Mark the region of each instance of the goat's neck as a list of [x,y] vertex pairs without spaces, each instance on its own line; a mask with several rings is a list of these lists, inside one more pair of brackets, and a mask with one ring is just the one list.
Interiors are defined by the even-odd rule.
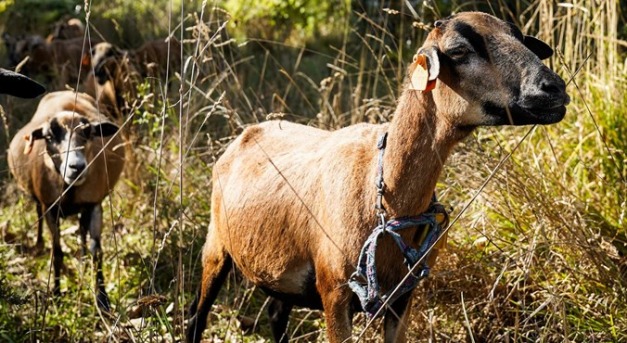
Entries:
[[409,90],[405,90],[401,95],[394,117],[388,128],[387,146],[384,156],[385,205],[388,215],[392,217],[397,217],[420,214],[426,210],[431,199],[438,177],[442,170],[443,165],[453,146],[466,135],[452,125],[446,120],[449,116],[437,108],[430,94]]

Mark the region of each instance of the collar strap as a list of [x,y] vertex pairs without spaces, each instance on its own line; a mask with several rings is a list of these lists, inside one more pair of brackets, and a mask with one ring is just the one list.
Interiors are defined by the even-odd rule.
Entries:
[[[385,216],[385,209],[382,203],[383,197],[385,190],[385,185],[383,177],[383,157],[385,150],[387,142],[387,132],[383,133],[377,143],[377,149],[379,150],[379,154],[377,170],[377,176],[375,182],[375,186],[377,190],[377,195],[375,204],[375,208],[377,212],[377,216]],[[384,217],[382,217],[382,223],[384,223]]]
[[[435,192],[429,208],[426,212],[418,216],[397,218],[386,221],[385,216],[385,210],[381,202],[385,191],[385,184],[383,180],[383,159],[387,138],[387,131],[380,138],[377,144],[379,150],[378,173],[375,183],[377,190],[377,197],[375,206],[380,223],[369,236],[362,248],[356,270],[349,279],[348,285],[358,297],[365,312],[371,317],[375,316],[385,302],[392,303],[401,296],[411,291],[418,285],[419,281],[428,276],[430,268],[427,264],[427,254],[438,240],[443,230],[448,224],[448,213],[443,205],[437,202]],[[375,258],[378,240],[386,233],[393,239],[403,254],[407,268],[410,272],[414,269],[395,293],[391,288],[385,295],[380,295],[380,288],[377,277]],[[415,228],[422,229],[422,237],[419,242],[420,246],[418,250],[406,243],[398,232],[406,228]],[[414,267],[420,260],[420,266]]]

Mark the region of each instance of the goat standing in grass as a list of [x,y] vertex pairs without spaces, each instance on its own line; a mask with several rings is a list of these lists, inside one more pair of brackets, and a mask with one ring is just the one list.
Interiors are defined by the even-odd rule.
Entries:
[[[83,48],[83,46],[90,46],[90,43],[85,41],[83,37],[68,39],[59,39],[51,41],[47,41],[44,37],[37,35],[31,35],[19,38],[13,37],[6,33],[2,36],[5,41],[10,62],[14,66],[21,65],[21,72],[30,76],[39,75],[45,77],[47,84],[53,84],[58,88],[63,88],[66,84],[71,87],[75,87],[78,80],[83,80],[88,72],[84,70],[80,71]],[[91,44],[94,44],[99,40],[93,39]]]
[[[385,187],[382,202],[388,218],[399,218],[421,214],[429,207],[438,177],[452,148],[478,126],[548,124],[559,122],[564,117],[569,98],[565,91],[565,82],[540,61],[552,55],[552,51],[545,43],[523,34],[514,26],[487,14],[468,12],[437,21],[411,66],[394,117],[388,125],[358,124],[332,132],[282,121],[271,121],[249,127],[232,143],[216,163],[213,170],[212,215],[202,256],[203,270],[198,297],[191,307],[187,338],[188,342],[198,342],[206,325],[207,315],[229,271],[235,266],[251,281],[272,296],[270,306],[272,331],[276,341],[287,342],[286,327],[292,306],[304,306],[323,310],[326,317],[328,340],[333,343],[343,342],[351,338],[351,319],[354,312],[363,309],[348,284],[360,256],[360,251],[378,221],[374,205],[378,190],[373,186],[382,162]],[[403,256],[388,234],[379,244],[376,265],[382,294],[396,287],[407,273]],[[384,319],[385,342],[404,342],[411,301],[411,291],[389,304]],[[420,245],[420,228],[409,228],[399,234],[415,248]],[[387,146],[380,162],[377,141],[387,132]],[[433,263],[437,254],[437,246],[427,258]]]
[[136,104],[137,92],[137,87],[140,82],[140,75],[127,52],[107,42],[97,43],[89,52],[83,55],[82,62],[83,66],[89,73],[87,78],[84,83],[85,91],[96,99],[100,106],[105,108],[114,120],[123,120],[128,117]]
[[41,101],[31,121],[16,134],[10,145],[8,155],[9,167],[19,186],[35,199],[38,218],[38,233],[37,246],[42,249],[43,241],[41,235],[43,217],[51,232],[53,244],[52,260],[54,268],[54,294],[60,294],[60,275],[63,264],[63,254],[60,241],[59,219],[80,213],[79,224],[83,254],[86,254],[86,235],[90,234],[90,250],[93,256],[95,271],[97,304],[105,310],[109,310],[109,301],[105,290],[101,255],[102,201],[114,187],[123,169],[124,163],[124,150],[121,146],[122,140],[118,134],[118,127],[110,122],[96,110],[95,100],[87,94],[67,91],[49,93]]
[[83,55],[82,63],[85,68],[91,71],[85,83],[86,92],[96,98],[102,104],[110,108],[116,108],[121,112],[117,116],[124,118],[129,114],[132,107],[132,102],[137,98],[136,89],[142,79],[148,79],[152,89],[152,93],[159,93],[158,88],[167,82],[166,77],[170,78],[177,71],[181,64],[180,52],[181,46],[180,42],[171,36],[168,40],[153,40],[147,42],[137,49],[133,50],[123,50],[112,44],[105,42],[97,44],[87,53]]

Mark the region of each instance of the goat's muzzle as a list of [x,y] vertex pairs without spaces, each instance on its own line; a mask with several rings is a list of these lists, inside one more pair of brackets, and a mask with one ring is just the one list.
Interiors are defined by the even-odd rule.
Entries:
[[566,111],[566,107],[570,102],[570,98],[566,91],[566,85],[563,79],[548,68],[544,67],[535,76],[532,81],[522,85],[520,95],[510,103],[507,109],[490,102],[484,104],[484,112],[494,117],[494,125],[519,125],[542,124],[551,124],[559,122],[564,118]]
[[68,153],[66,157],[66,161],[61,163],[60,170],[63,177],[64,182],[68,185],[79,186],[85,181],[86,177],[86,173],[84,172],[86,167],[86,163],[84,155],[80,153],[72,151]]

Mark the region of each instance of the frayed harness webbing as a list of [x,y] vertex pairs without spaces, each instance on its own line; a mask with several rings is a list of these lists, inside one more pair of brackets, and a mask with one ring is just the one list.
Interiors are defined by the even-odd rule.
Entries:
[[[430,268],[427,264],[426,254],[437,241],[448,222],[448,213],[442,204],[438,203],[434,193],[429,209],[423,214],[416,216],[397,218],[386,221],[382,200],[385,189],[385,185],[383,181],[383,156],[386,144],[387,133],[384,133],[377,144],[379,150],[378,173],[376,182],[377,192],[377,198],[375,206],[377,210],[377,216],[380,222],[375,228],[362,247],[356,271],[352,275],[348,282],[349,286],[358,297],[365,312],[372,318],[386,301],[391,304],[401,296],[415,288],[421,280],[429,275]],[[418,261],[422,261],[397,289],[392,295],[394,289],[390,289],[386,294],[380,296],[380,288],[377,277],[375,259],[377,244],[380,237],[386,233],[390,235],[403,254],[407,268],[411,272]],[[424,227],[420,246],[417,250],[406,243],[398,232],[404,228]]]

